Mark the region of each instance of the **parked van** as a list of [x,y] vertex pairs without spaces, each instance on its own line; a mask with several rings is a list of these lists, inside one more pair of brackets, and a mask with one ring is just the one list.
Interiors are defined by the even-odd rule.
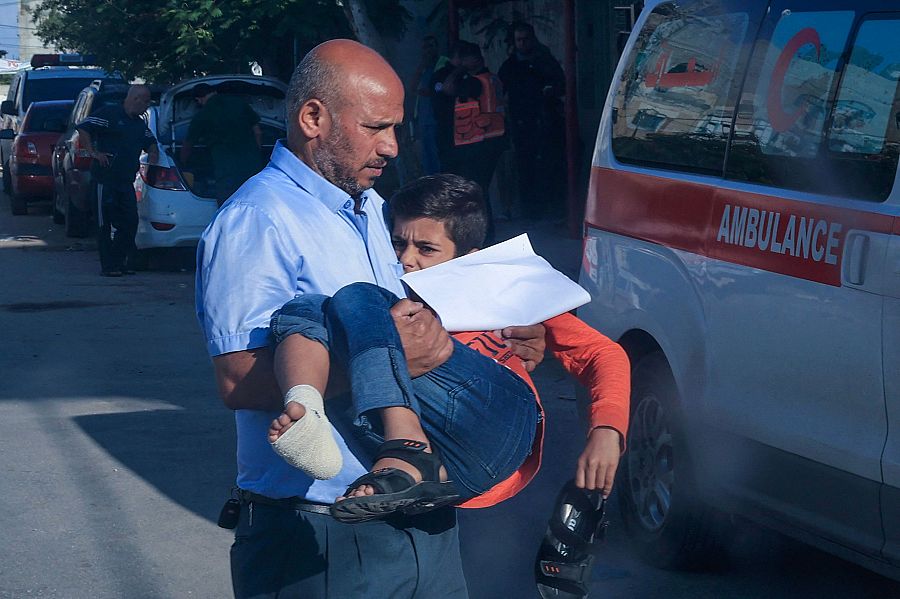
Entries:
[[646,558],[663,566],[694,566],[714,558],[720,510],[738,513],[895,578],[900,572],[900,186],[897,171],[900,148],[900,2],[811,0],[740,2],[707,0],[647,1],[618,66],[598,131],[586,208],[582,284],[594,298],[578,315],[625,346],[633,365],[632,425],[617,487],[627,527]]

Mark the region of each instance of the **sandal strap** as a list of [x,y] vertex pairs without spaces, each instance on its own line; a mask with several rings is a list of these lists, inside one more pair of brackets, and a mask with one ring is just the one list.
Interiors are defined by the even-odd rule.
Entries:
[[432,453],[424,451],[429,447],[425,442],[407,439],[396,439],[382,443],[377,454],[376,461],[385,458],[395,458],[408,463],[417,469],[422,476],[422,481],[440,481],[441,460],[436,448],[432,446]]
[[351,483],[344,494],[348,496],[351,491],[363,485],[368,485],[376,489],[377,494],[386,494],[404,490],[409,488],[416,484],[414,478],[402,470],[394,468],[385,468],[370,472],[361,476]]

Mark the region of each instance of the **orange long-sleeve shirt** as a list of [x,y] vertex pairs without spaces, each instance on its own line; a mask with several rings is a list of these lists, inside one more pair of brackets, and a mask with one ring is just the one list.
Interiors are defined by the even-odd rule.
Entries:
[[[630,393],[630,370],[628,358],[621,346],[569,313],[564,313],[545,322],[547,348],[578,381],[588,389],[591,401],[589,415],[590,429],[605,425],[614,429],[624,438],[628,428]],[[544,432],[544,420],[542,419],[536,432],[532,453],[517,471],[485,493],[459,505],[465,508],[480,508],[495,505],[517,494],[532,480],[540,467]],[[531,378],[521,361],[491,332],[466,332],[453,334],[456,339],[479,352],[510,368],[525,380],[534,391],[539,405],[540,400]]]

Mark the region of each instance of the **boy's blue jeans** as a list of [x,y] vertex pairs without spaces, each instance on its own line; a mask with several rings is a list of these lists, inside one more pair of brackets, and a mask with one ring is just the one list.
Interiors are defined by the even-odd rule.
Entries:
[[453,353],[446,363],[415,379],[410,377],[400,338],[389,310],[399,299],[389,291],[368,283],[355,283],[341,289],[332,297],[309,294],[291,300],[274,314],[271,321],[271,332],[277,344],[290,334],[298,334],[321,343],[329,350],[332,361],[344,367],[348,373],[356,416],[355,425],[372,435],[369,411],[387,407],[407,407],[419,415],[424,432],[441,453],[441,461],[464,500],[481,494],[509,476],[520,466],[531,451],[538,418],[538,406],[532,390],[520,377],[507,368],[455,340]]

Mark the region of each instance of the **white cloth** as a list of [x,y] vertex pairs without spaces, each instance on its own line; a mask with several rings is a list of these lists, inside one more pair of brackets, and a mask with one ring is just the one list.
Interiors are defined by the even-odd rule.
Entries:
[[444,327],[450,332],[496,330],[509,326],[533,325],[588,303],[591,299],[589,293],[535,253],[526,233],[512,239],[426,269],[405,274],[401,279],[438,314]]

